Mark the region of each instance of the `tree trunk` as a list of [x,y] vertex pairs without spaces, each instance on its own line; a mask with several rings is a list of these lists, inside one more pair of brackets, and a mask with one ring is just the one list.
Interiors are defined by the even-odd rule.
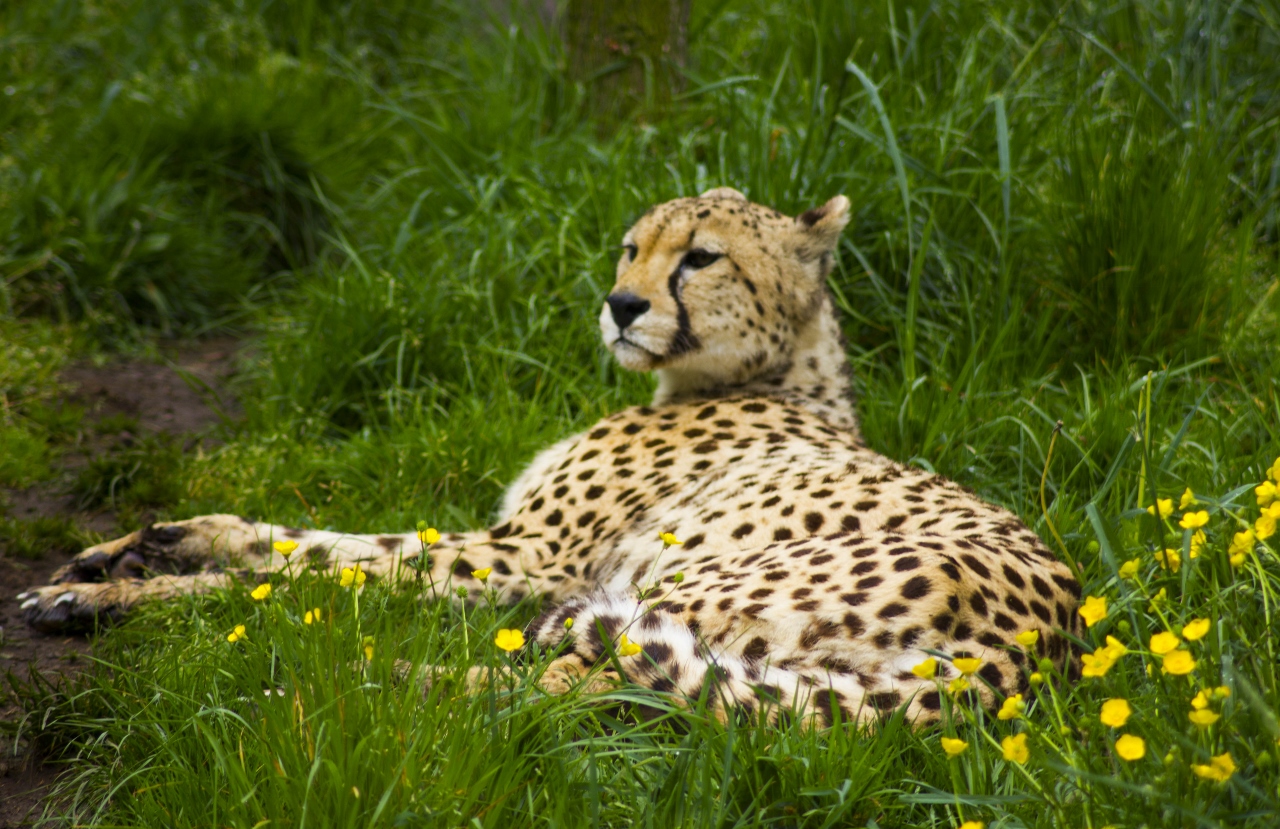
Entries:
[[684,66],[686,54],[686,34],[692,0],[568,0],[565,9],[564,28],[570,73],[586,86],[589,101],[594,112],[621,114],[660,108],[680,86],[679,68]]

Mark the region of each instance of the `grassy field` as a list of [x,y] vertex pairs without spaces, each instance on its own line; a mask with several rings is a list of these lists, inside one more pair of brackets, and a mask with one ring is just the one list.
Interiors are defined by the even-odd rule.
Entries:
[[[957,698],[943,727],[913,732],[903,721],[817,732],[715,722],[626,688],[600,699],[541,696],[523,682],[473,699],[391,683],[395,658],[465,668],[502,662],[495,630],[523,625],[538,609],[425,605],[372,584],[358,597],[326,578],[305,576],[264,604],[240,591],[148,610],[96,640],[97,668],[64,687],[20,685],[28,733],[69,765],[59,826],[727,826],[1274,827],[1280,816],[1280,535],[1273,535],[1280,428],[1280,3],[892,0],[882,3],[697,0],[680,92],[623,115],[591,115],[555,35],[519,4],[329,0],[61,0],[0,7],[0,485],[45,481],[75,419],[54,405],[57,367],[90,352],[144,352],[167,339],[233,332],[249,339],[239,387],[246,415],[214,450],[186,457],[143,445],[115,502],[124,522],[145,507],[175,518],[216,511],[353,531],[482,527],[517,470],[541,447],[651,393],[650,381],[611,365],[594,327],[624,229],[650,204],[724,183],[792,214],[844,192],[855,208],[830,285],[843,312],[867,441],[885,454],[950,476],[1014,510],[1082,572],[1087,594],[1108,603],[1081,646],[1115,658],[1101,676],[1066,678],[1047,668],[1023,716],[1001,721]],[[1106,700],[1127,699],[1133,713],[1121,727],[1099,721]],[[1116,748],[1122,734],[1143,740],[1143,757]],[[1190,657],[1158,655],[1166,631]],[[940,738],[963,738],[969,748],[949,760]],[[1002,742],[1027,734],[1025,763]],[[671,712],[641,723],[636,702]],[[7,537],[37,533],[6,517]],[[1169,497],[1167,518],[1145,508]]]

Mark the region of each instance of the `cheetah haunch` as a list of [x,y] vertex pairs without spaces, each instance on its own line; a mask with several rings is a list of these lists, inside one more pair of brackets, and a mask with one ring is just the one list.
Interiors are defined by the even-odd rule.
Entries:
[[[984,660],[975,685],[986,703],[1024,688],[1024,652],[1013,640],[1023,630],[1040,630],[1039,654],[1062,662],[1076,621],[1077,583],[1020,519],[942,477],[895,463],[861,444],[842,337],[825,283],[850,204],[842,195],[794,219],[748,201],[734,189],[721,188],[654,207],[624,236],[615,286],[599,317],[605,343],[624,367],[659,375],[653,404],[619,412],[541,452],[507,491],[497,524],[487,531],[446,534],[430,551],[426,574],[432,584],[481,590],[471,571],[491,567],[489,586],[508,602],[542,594],[553,608],[531,624],[528,638],[561,653],[540,681],[549,690],[563,690],[609,655],[601,631],[615,642],[625,631],[645,652],[623,663],[628,681],[689,699],[710,693],[722,712],[769,703],[772,716],[791,708],[816,722],[863,720],[906,703],[911,720],[932,720],[940,709],[941,683],[959,674],[948,660],[940,660],[938,679],[921,679],[910,671],[932,652]],[[234,576],[220,567],[232,562],[260,578],[284,567],[270,540],[295,539],[310,563],[334,569],[359,563],[373,578],[416,579],[407,564],[421,553],[416,534],[358,535],[292,529],[216,514],[149,528],[84,551],[46,586],[22,597],[27,621],[41,630],[57,630],[120,614],[138,602],[226,586]],[[654,584],[663,598],[653,606],[635,597]],[[658,533],[673,532],[684,544],[663,551]]]

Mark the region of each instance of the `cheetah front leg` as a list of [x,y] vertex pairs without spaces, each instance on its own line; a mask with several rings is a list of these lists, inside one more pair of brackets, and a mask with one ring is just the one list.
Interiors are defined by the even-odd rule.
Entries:
[[[486,588],[508,603],[540,592],[556,596],[583,590],[578,580],[566,577],[550,549],[537,536],[508,538],[504,527],[476,532],[446,534],[429,547],[414,533],[367,535],[289,528],[227,515],[211,515],[152,526],[85,550],[53,575],[51,583],[18,596],[27,623],[46,632],[82,629],[97,622],[114,621],[141,602],[168,599],[230,585],[232,577],[261,581],[288,568],[310,568],[333,572],[358,566],[371,578],[421,585],[427,598],[450,596],[460,585],[475,597]],[[427,566],[417,568],[425,547]],[[487,569],[484,582],[472,574]]]

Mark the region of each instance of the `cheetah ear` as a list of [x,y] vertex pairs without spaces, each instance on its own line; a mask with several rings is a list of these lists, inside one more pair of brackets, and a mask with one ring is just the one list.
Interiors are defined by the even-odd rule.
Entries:
[[797,228],[829,250],[834,248],[841,232],[850,220],[850,202],[844,195],[837,195],[821,206],[808,210],[796,218]]
[[709,199],[732,199],[742,201],[746,201],[746,196],[737,190],[730,187],[716,187],[701,194],[700,198]]

